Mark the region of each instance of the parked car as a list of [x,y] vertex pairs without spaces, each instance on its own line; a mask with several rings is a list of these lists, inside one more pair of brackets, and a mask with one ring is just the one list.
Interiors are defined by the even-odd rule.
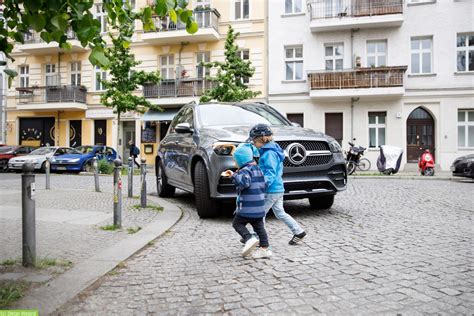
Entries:
[[237,169],[231,154],[233,148],[247,139],[250,128],[259,122],[270,125],[274,133],[274,139],[281,146],[285,153],[283,181],[284,181],[286,199],[294,199],[309,198],[311,207],[315,209],[331,208],[336,193],[346,188],[347,175],[345,161],[341,148],[336,140],[322,133],[294,125],[270,106],[262,103],[238,103],[234,104],[216,103],[199,104],[191,103],[186,105],[176,114],[164,139],[160,142],[155,164],[157,188],[159,196],[166,197],[173,196],[176,187],[195,194],[197,211],[201,218],[218,216],[220,201],[235,199],[235,189],[230,179],[221,176],[221,172],[227,169]]
[[474,154],[470,154],[470,155],[463,156],[456,159],[453,163],[451,167],[451,169],[453,176],[466,177],[474,179]]
[[54,171],[73,171],[78,172],[83,171],[92,172],[92,158],[96,156],[99,160],[101,159],[105,159],[110,162],[117,158],[117,152],[112,148],[107,146],[97,145],[87,145],[83,146],[76,147],[74,151],[69,153],[54,157],[51,162],[51,169]]
[[49,147],[43,147],[36,149],[25,156],[20,157],[16,157],[9,160],[8,165],[9,169],[14,170],[21,170],[24,163],[26,162],[30,162],[34,165],[34,169],[44,172],[46,167],[46,157],[52,158],[53,156],[57,156],[74,151],[74,149],[69,147],[63,147],[51,146]]
[[2,146],[0,149],[0,172],[4,172],[8,171],[8,162],[11,158],[19,156],[23,156],[28,154],[35,149],[35,147],[27,146]]

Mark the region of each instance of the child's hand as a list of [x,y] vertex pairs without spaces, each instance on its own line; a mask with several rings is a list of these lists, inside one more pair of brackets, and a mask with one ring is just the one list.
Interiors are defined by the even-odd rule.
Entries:
[[227,170],[221,173],[222,178],[223,177],[231,177],[234,173],[234,172],[230,170]]

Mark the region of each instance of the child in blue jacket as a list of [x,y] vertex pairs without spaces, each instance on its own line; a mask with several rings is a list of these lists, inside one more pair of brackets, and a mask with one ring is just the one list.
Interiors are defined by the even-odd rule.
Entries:
[[[237,190],[237,202],[233,224],[234,229],[240,234],[245,243],[242,252],[243,257],[249,255],[259,242],[260,248],[254,252],[252,258],[267,258],[271,257],[272,253],[269,247],[268,237],[264,225],[265,210],[264,206],[265,202],[265,180],[262,171],[254,159],[252,145],[246,143],[239,145],[233,154],[234,159],[239,167],[238,171],[234,173],[230,170],[224,172],[224,176],[230,176]],[[246,227],[247,224],[251,224],[259,239],[252,235]]]
[[293,236],[289,242],[290,245],[294,245],[301,241],[307,234],[294,219],[290,215],[286,213],[283,207],[284,188],[282,174],[283,176],[283,162],[285,158],[283,151],[279,145],[273,141],[273,133],[269,126],[265,124],[256,124],[250,131],[249,135],[252,142],[259,150],[260,157],[259,164],[263,172],[267,186],[265,201],[265,211],[273,210],[275,217],[283,221],[293,233]]

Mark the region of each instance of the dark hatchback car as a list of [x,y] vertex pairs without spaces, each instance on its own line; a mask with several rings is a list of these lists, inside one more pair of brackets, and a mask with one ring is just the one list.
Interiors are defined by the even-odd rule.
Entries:
[[221,172],[227,169],[237,169],[231,153],[233,148],[247,139],[250,128],[258,123],[270,124],[274,134],[274,140],[285,150],[284,173],[285,199],[295,199],[308,198],[312,207],[316,209],[330,208],[338,191],[345,190],[347,179],[345,161],[339,145],[334,139],[322,133],[296,126],[271,107],[263,103],[233,104],[214,103],[200,104],[191,103],[184,106],[175,116],[165,137],[160,143],[155,165],[158,195],[164,197],[173,196],[176,187],[195,194],[197,211],[200,217],[216,217],[219,213],[219,202],[234,199],[236,195],[234,187],[230,180],[221,176]]
[[453,176],[465,177],[474,179],[474,154],[470,154],[472,155],[468,155],[457,158],[453,163],[451,167],[451,169]]

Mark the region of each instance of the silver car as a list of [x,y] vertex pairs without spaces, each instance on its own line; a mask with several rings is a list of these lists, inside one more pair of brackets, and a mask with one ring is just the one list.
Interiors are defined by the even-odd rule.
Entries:
[[336,192],[346,189],[347,175],[345,161],[340,146],[337,141],[323,133],[300,127],[289,121],[273,108],[263,103],[211,103],[201,104],[191,103],[184,106],[175,116],[165,137],[160,143],[155,165],[158,195],[162,197],[171,197],[178,188],[195,194],[197,211],[201,218],[218,216],[220,201],[234,199],[236,195],[234,187],[229,179],[221,176],[222,171],[236,168],[232,155],[232,149],[240,143],[246,141],[251,127],[258,123],[264,123],[270,125],[274,133],[274,140],[281,146],[285,153],[283,181],[285,188],[285,199],[296,199],[307,198],[314,209],[331,208]]
[[8,168],[11,170],[22,170],[22,167],[25,162],[29,162],[33,164],[35,170],[38,170],[44,173],[46,165],[46,157],[52,158],[53,156],[57,156],[71,153],[76,152],[75,149],[68,147],[62,147],[52,146],[50,147],[42,147],[37,149],[33,151],[27,155],[18,157],[11,158],[8,163]]

